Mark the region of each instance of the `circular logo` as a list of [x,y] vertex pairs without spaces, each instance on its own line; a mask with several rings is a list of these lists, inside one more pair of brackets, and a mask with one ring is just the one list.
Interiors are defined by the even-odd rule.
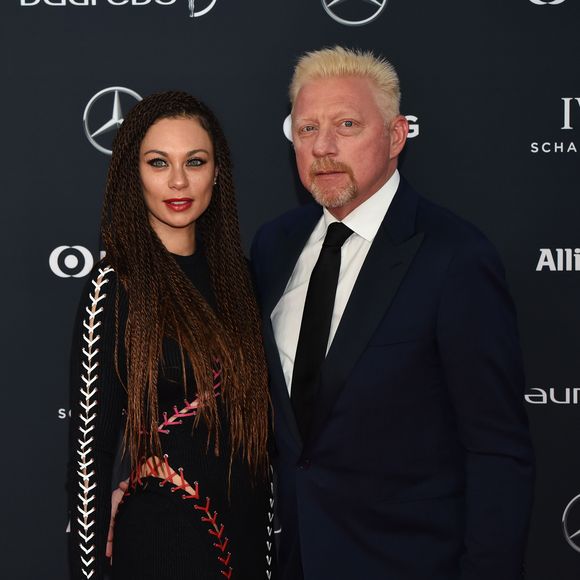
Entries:
[[348,26],[360,26],[365,25],[375,20],[380,15],[387,5],[388,0],[321,0],[325,11],[332,18],[339,23]]
[[[83,115],[83,123],[85,133],[90,143],[98,150],[103,153],[111,155],[112,151],[96,140],[103,140],[108,139],[105,144],[109,146],[116,131],[121,125],[123,121],[122,101],[126,100],[133,105],[135,101],[141,101],[142,97],[133,90],[123,87],[116,86],[106,88],[100,91],[91,98],[85,108]],[[92,121],[93,116],[100,119],[94,123]],[[112,99],[107,97],[112,94]],[[96,128],[91,130],[91,126]]]
[[562,523],[564,536],[568,544],[576,551],[580,553],[580,495],[577,495],[565,508],[562,518]]
[[89,274],[94,264],[93,256],[89,250],[82,246],[68,246],[64,245],[56,248],[52,251],[49,257],[49,265],[53,273],[62,278],[66,278],[71,277],[80,278]]
[[[191,18],[200,17],[206,14],[213,9],[213,8],[218,0],[210,0],[208,5],[204,8],[199,9],[199,4],[207,4],[207,0],[204,1],[200,0],[188,0],[188,4]],[[198,8],[196,11],[196,3]]]
[[530,2],[536,5],[556,5],[561,4],[566,1],[564,0],[554,0],[550,1],[542,0],[530,0]]

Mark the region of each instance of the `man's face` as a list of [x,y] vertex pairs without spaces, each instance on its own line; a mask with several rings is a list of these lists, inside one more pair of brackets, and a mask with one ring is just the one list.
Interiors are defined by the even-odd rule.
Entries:
[[369,79],[356,77],[335,77],[307,82],[300,90],[295,101],[292,116],[292,132],[298,170],[302,183],[312,194],[317,202],[328,208],[337,219],[341,219],[375,193],[389,178],[396,168],[398,155],[403,147],[409,127],[404,117],[398,116],[387,124],[376,100],[376,90]]

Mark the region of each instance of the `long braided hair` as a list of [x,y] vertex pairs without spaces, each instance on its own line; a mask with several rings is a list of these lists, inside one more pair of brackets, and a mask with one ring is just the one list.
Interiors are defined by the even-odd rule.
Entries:
[[[263,470],[266,463],[269,406],[266,365],[262,346],[259,314],[247,266],[241,246],[229,148],[219,123],[209,108],[193,97],[184,92],[165,92],[146,97],[130,111],[116,135],[108,175],[102,215],[101,235],[109,261],[128,297],[128,316],[124,334],[127,368],[128,407],[125,439],[134,466],[149,454],[161,452],[157,425],[159,416],[157,390],[163,338],[169,337],[177,341],[182,354],[183,369],[187,359],[193,369],[200,406],[195,425],[201,420],[206,423],[210,436],[214,435],[214,452],[218,454],[220,428],[213,378],[215,365],[219,363],[222,373],[222,392],[229,422],[231,454],[240,453],[255,474]],[[196,235],[203,246],[209,267],[211,284],[218,310],[213,311],[190,282],[149,224],[139,171],[140,145],[149,127],[162,118],[195,118],[207,132],[213,144],[216,166],[219,170],[209,206],[196,222]],[[117,338],[119,333],[117,298]]]

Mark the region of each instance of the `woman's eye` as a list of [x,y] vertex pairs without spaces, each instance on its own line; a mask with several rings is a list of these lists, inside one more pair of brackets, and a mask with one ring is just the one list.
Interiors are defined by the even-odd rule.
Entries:
[[207,162],[203,159],[197,158],[192,158],[187,161],[187,166],[194,167],[198,167],[203,165]]
[[163,159],[159,158],[155,158],[147,161],[148,164],[153,167],[157,168],[166,167],[167,165],[166,161]]

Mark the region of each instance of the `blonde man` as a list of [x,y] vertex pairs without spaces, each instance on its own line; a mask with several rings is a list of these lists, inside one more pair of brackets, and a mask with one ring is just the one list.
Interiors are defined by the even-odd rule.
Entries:
[[278,460],[279,565],[282,579],[483,580],[515,580],[520,578],[532,494],[533,458],[523,403],[524,382],[514,311],[497,253],[477,229],[418,195],[400,175],[396,166],[408,134],[408,122],[399,112],[400,90],[396,72],[388,62],[370,54],[337,47],[309,53],[300,58],[291,84],[292,134],[299,176],[317,203],[298,208],[265,225],[256,235],[251,253],[264,319],[264,336],[270,371]]

